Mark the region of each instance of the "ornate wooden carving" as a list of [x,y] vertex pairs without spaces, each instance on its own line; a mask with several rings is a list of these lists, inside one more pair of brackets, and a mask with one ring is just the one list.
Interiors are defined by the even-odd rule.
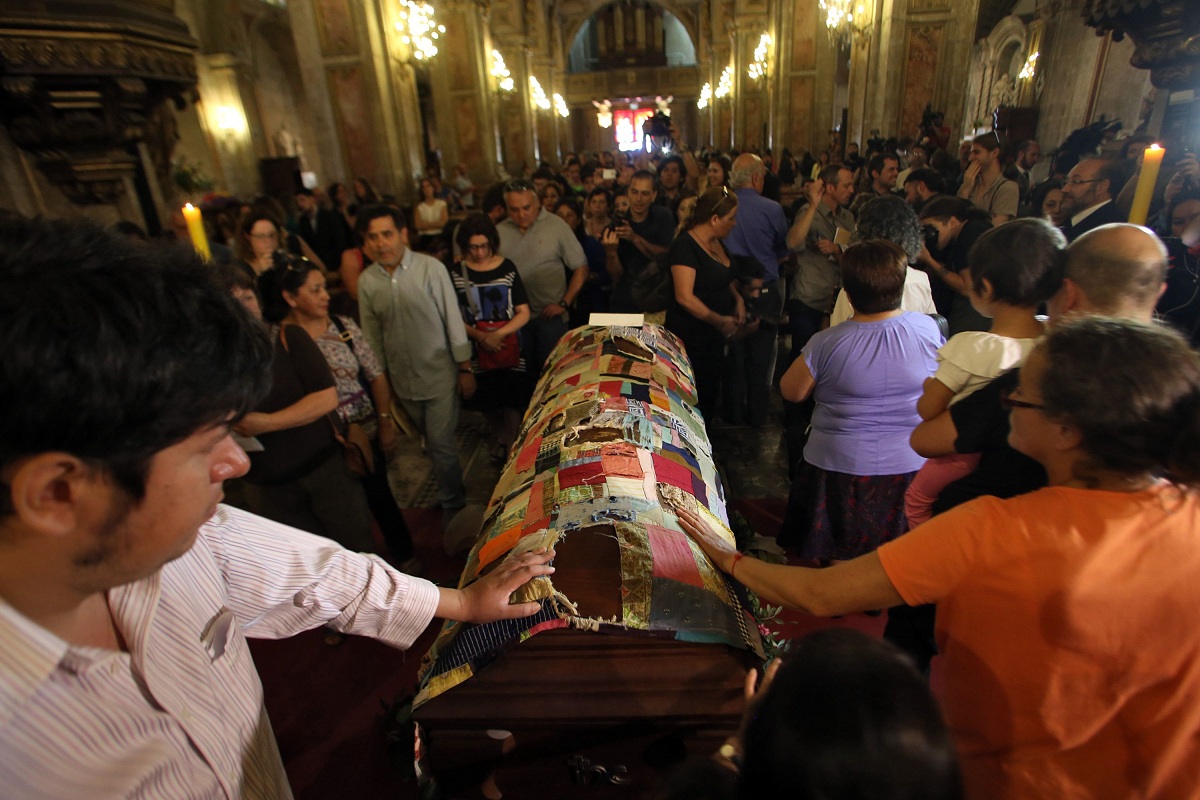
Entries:
[[1152,84],[1160,89],[1179,90],[1193,89],[1200,84],[1200,4],[1193,0],[1082,0],[1082,14],[1087,25],[1094,27],[1100,35],[1112,32],[1115,40],[1120,40],[1127,34],[1135,44],[1135,52],[1130,62],[1134,67],[1150,69]]
[[76,203],[111,203],[137,167],[136,144],[146,141],[160,170],[167,163],[174,143],[173,122],[162,106],[168,99],[180,103],[196,86],[195,45],[182,21],[160,8],[133,2],[99,2],[86,5],[49,0],[30,13],[8,8],[0,14],[0,114],[15,144],[32,154],[35,164]]

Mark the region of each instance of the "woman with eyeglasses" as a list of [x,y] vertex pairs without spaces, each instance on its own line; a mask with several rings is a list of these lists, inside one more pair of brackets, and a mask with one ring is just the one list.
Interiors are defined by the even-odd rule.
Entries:
[[692,366],[698,400],[697,407],[708,424],[714,420],[718,405],[726,343],[745,322],[745,304],[734,283],[735,275],[730,255],[722,240],[734,229],[738,207],[737,196],[723,186],[707,189],[698,199],[691,214],[665,255],[665,263],[670,265],[674,294],[666,314],[665,327],[682,340]]
[[254,279],[274,266],[278,257],[286,257],[287,253],[283,250],[284,242],[282,229],[275,217],[263,210],[257,210],[244,217],[234,242],[235,254],[237,258],[235,264]]
[[531,317],[529,299],[514,262],[498,254],[499,234],[487,214],[477,212],[468,216],[458,228],[455,236],[464,258],[449,272],[458,297],[467,334],[473,345],[472,369],[475,374],[477,389],[472,403],[483,411],[489,420],[494,437],[490,455],[494,461],[503,461],[516,437],[521,419],[532,395],[532,385],[517,337]]
[[1200,583],[1200,357],[1179,334],[1164,326],[1097,316],[1062,321],[1028,357],[1006,405],[1010,408],[1010,445],[1044,466],[1049,486],[1007,500],[985,496],[956,507],[870,554],[825,571],[778,565],[743,556],[705,521],[685,510],[676,510],[681,523],[719,567],[768,601],[824,617],[901,604],[937,603],[936,636],[944,658],[942,704],[962,758],[969,798],[1093,797],[1193,797],[1200,754]]

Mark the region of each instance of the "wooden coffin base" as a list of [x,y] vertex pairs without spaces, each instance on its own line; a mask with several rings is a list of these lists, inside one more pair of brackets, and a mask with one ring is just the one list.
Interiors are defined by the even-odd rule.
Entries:
[[607,635],[568,630],[542,632],[509,651],[473,678],[421,706],[414,715],[421,727],[427,767],[445,798],[641,798],[687,756],[710,756],[737,729],[744,704],[743,688],[746,669],[759,663],[754,654],[721,645],[699,644],[629,635]]

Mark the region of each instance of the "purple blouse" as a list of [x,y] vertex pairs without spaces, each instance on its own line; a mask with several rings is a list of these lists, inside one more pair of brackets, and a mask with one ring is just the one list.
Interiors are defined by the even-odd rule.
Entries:
[[814,335],[803,350],[803,357],[816,382],[813,391],[816,406],[804,455],[806,462],[826,470],[861,476],[900,474],[918,470],[925,461],[909,447],[910,434],[921,420],[915,409],[925,381],[937,369],[937,351],[944,341],[934,321],[925,314],[907,313],[881,321],[864,323],[849,320]]

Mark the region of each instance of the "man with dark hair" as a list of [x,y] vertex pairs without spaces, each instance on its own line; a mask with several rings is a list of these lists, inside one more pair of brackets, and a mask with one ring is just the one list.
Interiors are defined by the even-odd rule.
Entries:
[[841,242],[848,243],[855,229],[855,218],[846,207],[853,195],[853,175],[847,166],[834,164],[823,167],[817,181],[808,188],[808,203],[800,209],[786,238],[790,249],[798,253],[799,270],[789,283],[786,305],[792,337],[789,365],[797,358],[808,339],[820,329],[824,319],[831,311],[841,283],[840,260],[842,249]]
[[928,167],[912,170],[908,175],[903,184],[906,200],[914,210],[919,212],[922,207],[931,197],[943,193],[945,186],[945,179],[938,171]]
[[1031,171],[1041,159],[1040,146],[1037,141],[1031,139],[1024,141],[1019,145],[1015,161],[1005,169],[1005,176],[1017,183],[1019,188],[1021,202],[1026,202],[1031,186]]
[[674,154],[662,159],[658,166],[658,185],[656,203],[666,208],[671,214],[673,219],[677,216],[679,204],[684,198],[696,196],[696,192],[685,185],[688,173],[684,159],[679,155]]
[[373,351],[382,358],[392,389],[402,406],[425,437],[427,450],[433,464],[446,521],[467,502],[455,436],[459,410],[459,397],[469,399],[477,389],[471,367],[471,350],[449,273],[440,261],[410,249],[408,227],[403,214],[396,207],[377,205],[360,210],[355,225],[366,246],[371,248],[376,259],[359,277],[361,328]]
[[345,234],[345,225],[334,210],[320,207],[311,190],[302,187],[295,192],[295,199],[298,215],[295,225],[295,233],[311,247],[327,270],[336,270],[340,267],[342,254],[349,246]]
[[959,197],[970,201],[990,215],[994,227],[1017,217],[1020,195],[1017,184],[1003,175],[1002,149],[998,133],[993,132],[975,138],[970,145],[970,161],[964,172],[962,184],[957,192]]
[[1102,225],[1125,221],[1125,216],[1113,201],[1114,193],[1119,190],[1120,170],[1119,165],[1112,161],[1098,158],[1089,158],[1081,161],[1071,169],[1063,187],[1063,209],[1071,218],[1063,227],[1063,231],[1069,241],[1073,241],[1081,235]]
[[263,329],[211,279],[211,270],[184,249],[133,244],[84,221],[0,220],[0,278],[8,289],[1,295],[0,438],[0,783],[11,797],[286,797],[291,796],[245,637],[280,638],[325,625],[406,649],[436,616],[479,621],[533,614],[538,605],[509,606],[509,592],[530,578],[547,573],[546,554],[514,560],[504,572],[462,590],[443,589],[396,571],[376,556],[348,552],[330,541],[221,505],[223,481],[245,474],[248,459],[230,436],[231,427],[268,390],[271,344]]
[[864,191],[855,198],[850,208],[851,213],[857,215],[858,211],[864,203],[878,196],[883,196],[891,194],[895,186],[899,170],[899,159],[894,153],[879,153],[872,156],[867,165],[868,174],[871,180],[870,191]]
[[897,182],[900,186],[904,186],[907,181],[909,175],[914,171],[928,167],[928,152],[927,145],[920,143],[913,143],[908,150],[908,166],[900,172],[897,178]]
[[629,202],[629,215],[613,217],[613,228],[618,240],[614,248],[611,243],[606,245],[606,267],[614,285],[610,306],[611,310],[618,313],[659,312],[666,309],[645,309],[636,307],[633,300],[632,286],[650,261],[665,254],[673,239],[676,225],[674,217],[668,209],[656,203],[657,194],[655,176],[646,169],[634,172],[625,194]]

